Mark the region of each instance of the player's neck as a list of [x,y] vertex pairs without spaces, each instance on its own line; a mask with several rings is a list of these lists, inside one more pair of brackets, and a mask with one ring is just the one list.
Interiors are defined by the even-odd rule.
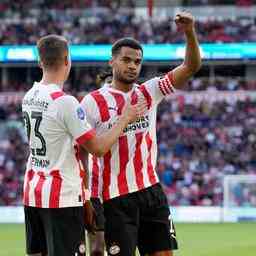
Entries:
[[59,86],[61,90],[63,87],[64,81],[62,77],[59,76],[55,73],[56,74],[52,73],[44,73],[41,81],[39,82],[45,85],[51,84],[55,84]]
[[127,92],[128,92],[132,89],[133,85],[133,83],[130,84],[124,83],[120,81],[114,80],[114,78],[111,84],[111,87],[115,89],[126,93]]

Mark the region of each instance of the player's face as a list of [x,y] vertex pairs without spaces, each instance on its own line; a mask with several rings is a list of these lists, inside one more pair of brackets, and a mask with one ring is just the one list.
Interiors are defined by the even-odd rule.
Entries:
[[141,50],[134,49],[129,47],[122,47],[120,51],[120,53],[113,57],[110,63],[113,69],[113,73],[114,79],[115,79],[127,84],[131,84],[135,82],[137,79],[139,75],[141,69],[142,59],[142,54]]

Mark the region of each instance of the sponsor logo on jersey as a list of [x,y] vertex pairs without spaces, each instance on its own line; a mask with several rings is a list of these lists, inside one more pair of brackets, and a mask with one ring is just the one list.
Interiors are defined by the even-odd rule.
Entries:
[[118,108],[116,107],[109,107],[109,110],[118,111]]
[[85,118],[85,113],[81,107],[80,106],[77,110],[77,115],[80,120],[84,120]]
[[[140,117],[137,121],[136,121],[132,123],[128,124],[128,126],[122,131],[125,133],[129,132],[130,131],[134,131],[138,130],[145,129],[148,127],[149,127],[149,117],[148,115]],[[115,123],[109,123],[108,125],[108,129],[111,129],[114,124]]]
[[109,248],[109,252],[111,255],[115,255],[119,253],[120,251],[120,247],[117,245],[113,245]]

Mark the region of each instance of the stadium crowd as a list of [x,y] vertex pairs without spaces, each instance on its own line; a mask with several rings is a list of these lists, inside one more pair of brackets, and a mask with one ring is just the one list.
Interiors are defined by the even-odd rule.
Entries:
[[[243,77],[228,77],[218,76],[213,79],[206,77],[199,77],[191,79],[188,83],[184,90],[191,91],[218,90],[216,91],[229,91],[246,90],[250,91],[252,90],[256,90],[256,80],[250,80],[246,81]],[[69,91],[73,95],[83,94],[84,92],[92,90],[98,88],[100,83],[95,79],[100,72],[98,69],[88,70],[85,69],[84,71],[80,73],[77,77],[71,77],[65,85],[65,91]],[[24,92],[28,90],[31,82],[25,82],[20,78],[12,76],[8,83],[11,84],[11,87],[0,83],[0,92],[16,91],[17,92]],[[142,83],[146,78],[141,78]]]
[[[158,122],[157,126],[159,153],[157,170],[168,197],[169,203],[174,206],[181,205],[221,205],[223,194],[223,177],[227,174],[256,174],[256,115],[256,101],[247,99],[245,101],[237,100],[231,96],[231,100],[209,101],[198,100],[192,101],[181,95],[174,99],[170,99],[161,103],[158,113]],[[0,205],[21,205],[22,185],[26,159],[28,155],[26,141],[21,121],[20,104],[9,103],[1,106],[0,111],[0,192]],[[241,202],[244,192],[235,193],[237,203]],[[254,195],[248,199],[250,204],[256,206]]]
[[[130,36],[138,40],[143,43],[182,43],[184,40],[182,33],[177,33],[176,27],[171,18],[161,19],[158,17],[149,17],[139,16],[134,10],[134,1],[125,1],[127,8],[119,8],[124,1],[78,1],[20,1],[1,1],[0,8],[0,44],[17,44],[21,45],[28,44],[36,44],[37,38],[50,33],[61,34],[67,38],[73,44],[92,44],[112,43],[122,36]],[[245,17],[230,19],[209,17],[209,19],[199,20],[196,25],[199,40],[201,43],[216,42],[251,42],[256,41],[256,28],[255,19]]]
[[[227,174],[256,174],[256,101],[248,99],[244,101],[236,100],[229,101],[221,100],[212,102],[199,100],[189,101],[183,96],[178,96],[175,100],[171,99],[162,103],[159,108],[157,129],[158,135],[159,156],[157,169],[171,205],[221,205],[223,196],[223,177]],[[53,0],[24,0],[9,1],[5,0],[0,2],[0,44],[35,44],[38,38],[49,33],[61,34],[70,40],[71,44],[89,44],[112,43],[117,39],[124,36],[131,36],[143,43],[179,43],[184,41],[182,35],[176,31],[174,24],[170,19],[162,20],[152,17],[144,18],[136,16],[134,9],[135,1],[129,0],[124,1],[102,0],[65,0],[61,1]],[[22,122],[20,103],[21,96],[12,102],[12,96],[8,96],[8,101],[0,97],[0,205],[21,205],[23,178],[28,150]],[[244,17],[230,20],[218,19],[198,20],[197,25],[198,36],[200,42],[251,42],[256,41],[256,21]],[[195,78],[188,83],[187,90],[192,91],[219,91],[256,90],[256,82],[234,77],[218,77],[213,80],[209,78]],[[80,72],[78,76],[69,80],[65,86],[65,90],[76,96],[85,91],[95,89],[95,77],[97,72]],[[10,87],[5,84],[0,84],[0,92],[10,91],[23,92],[28,89],[28,81],[20,83],[15,76],[9,76]],[[239,205],[243,204],[245,196],[248,205],[256,206],[256,198],[247,191],[236,189],[234,201]],[[255,1],[249,0],[234,1],[238,5],[249,6]],[[211,0],[188,1],[193,5],[202,4],[212,4]],[[233,2],[232,1],[217,1],[221,4]],[[123,4],[128,7],[126,11],[120,8]]]
[[208,5],[234,5],[239,6],[248,7],[254,4],[256,4],[256,1],[254,0],[183,0],[183,5],[190,6]]
[[28,149],[25,136],[22,122],[21,111],[21,106],[14,104],[9,104],[0,107],[0,205],[20,205],[22,202],[22,187],[26,162],[28,155]]
[[[223,197],[223,176],[229,174],[256,174],[256,129],[255,131],[256,117],[255,113],[256,107],[256,102],[248,99],[243,102],[238,100],[222,101],[215,101],[210,104],[209,100],[200,102],[196,101],[192,102],[186,102],[182,97],[178,102],[174,101],[169,101],[162,104],[159,110],[158,123],[159,154],[158,167],[159,174],[164,185],[171,205],[221,205]],[[237,202],[240,202],[243,195],[237,194]],[[255,206],[255,197],[251,203]]]

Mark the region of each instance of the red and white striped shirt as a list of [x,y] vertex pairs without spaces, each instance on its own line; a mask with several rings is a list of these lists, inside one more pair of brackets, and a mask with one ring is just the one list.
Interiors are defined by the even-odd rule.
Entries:
[[75,98],[64,94],[56,84],[46,85],[35,83],[33,87],[27,92],[23,100],[22,107],[23,115],[29,140],[30,154],[28,159],[24,183],[24,205],[29,206],[43,208],[53,208],[82,206],[84,197],[84,189],[83,182],[84,172],[81,167],[79,160],[76,144],[82,144],[86,140],[95,136],[95,132],[86,120],[85,113]]
[[101,193],[104,201],[112,198],[134,192],[151,186],[159,182],[157,175],[155,171],[157,155],[156,126],[156,118],[157,106],[164,97],[174,92],[172,84],[172,73],[168,73],[162,78],[154,78],[140,85],[134,85],[133,89],[127,93],[111,88],[110,86],[106,86],[85,96],[81,103],[81,105],[86,113],[87,119],[91,125],[95,128],[97,134],[101,134],[111,128],[121,114],[127,98],[131,97],[132,104],[136,103],[139,97],[144,97],[148,105],[148,110],[144,116],[124,129],[123,133],[109,151],[102,158],[90,157],[89,160],[90,164],[91,188],[92,197],[98,197]]

